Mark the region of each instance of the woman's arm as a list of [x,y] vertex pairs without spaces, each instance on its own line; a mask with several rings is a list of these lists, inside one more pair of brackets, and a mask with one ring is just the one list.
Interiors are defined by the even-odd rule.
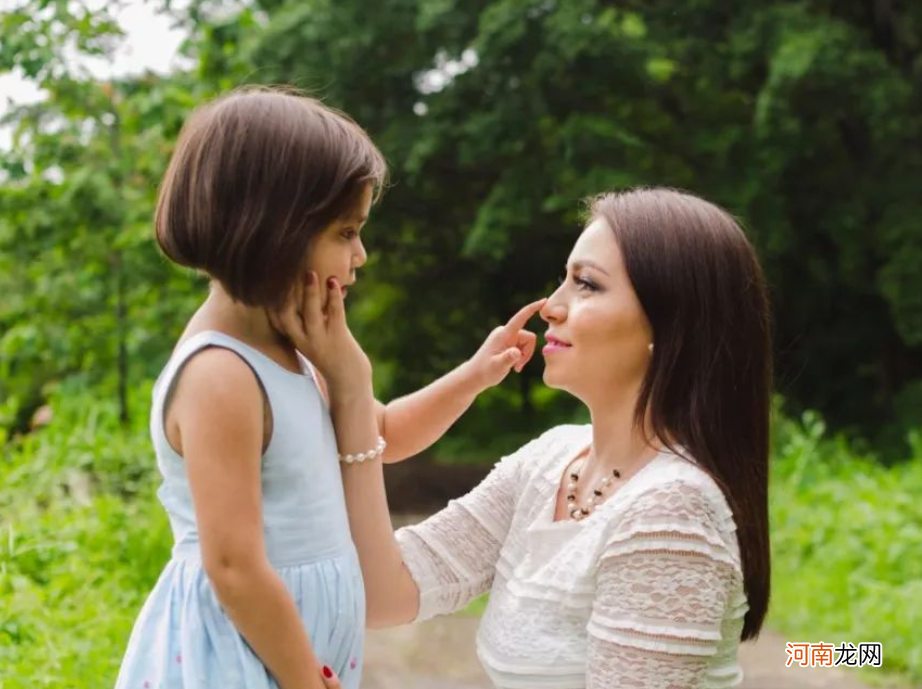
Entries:
[[[384,487],[382,462],[375,460],[342,465],[342,474],[352,536],[358,551],[366,592],[367,623],[373,627],[390,626],[414,620],[423,611],[443,612],[448,609],[427,603],[446,591],[462,591],[467,598],[484,589],[492,573],[514,509],[515,484],[510,471],[496,471],[463,500],[467,510],[458,501],[419,527],[418,533],[431,535],[414,546],[411,538],[400,542],[394,533]],[[329,280],[327,308],[324,313],[316,275],[310,273],[305,284],[298,287],[281,311],[269,313],[271,321],[325,377],[339,454],[355,454],[375,448],[380,431],[371,381],[371,364],[347,327],[341,293],[335,280]],[[507,335],[529,351],[533,351],[534,334],[522,335],[521,326],[543,303],[543,299],[522,309],[507,325],[496,329],[494,342],[504,342]],[[489,357],[494,363],[491,370],[501,381],[511,367],[503,359],[510,348],[519,353],[509,361],[521,359],[522,351],[517,344]],[[444,558],[443,536],[464,544],[459,550],[463,560]],[[398,426],[398,436],[409,433]],[[391,428],[388,443],[394,442]]]
[[[342,475],[351,533],[358,553],[366,591],[366,620],[369,627],[391,626],[408,622],[416,616],[419,594],[415,583],[403,562],[403,556],[395,538],[384,487],[382,462],[376,459],[342,465]],[[375,448],[378,437],[378,428],[375,417],[375,401],[369,381],[365,389],[339,392],[334,387],[330,389],[331,414],[341,454],[354,454]]]
[[[394,626],[458,610],[478,595],[490,589],[499,556],[512,520],[521,488],[521,463],[538,453],[549,435],[550,431],[499,462],[488,476],[472,491],[418,525],[403,528],[394,534],[386,498],[381,461],[371,461],[342,466],[342,475],[352,535],[359,553],[366,589],[368,627],[376,628]],[[339,403],[333,402],[335,432],[357,434],[360,422],[369,429],[367,449],[374,446],[373,426],[366,421],[374,402],[370,389],[363,396]]]
[[263,397],[253,371],[235,353],[220,349],[208,349],[193,357],[184,368],[173,399],[171,413],[177,422],[193,499],[205,570],[222,606],[242,636],[284,689],[320,689],[324,687],[319,665],[291,595],[269,563],[265,553],[261,512],[260,466],[263,438]]
[[701,686],[708,666],[721,640],[723,620],[731,602],[730,596],[741,580],[739,565],[724,544],[721,528],[724,520],[714,502],[693,486],[677,483],[657,488],[637,497],[611,537],[601,560],[597,576],[598,586],[588,629],[586,689],[692,689]]

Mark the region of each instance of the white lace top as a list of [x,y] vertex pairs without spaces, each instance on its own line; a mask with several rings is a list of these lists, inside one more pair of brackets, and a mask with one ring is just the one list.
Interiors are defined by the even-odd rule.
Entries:
[[420,590],[419,620],[459,610],[480,593],[491,592],[477,637],[477,652],[495,686],[512,689],[714,689],[734,686],[743,679],[736,655],[747,606],[733,515],[716,483],[701,468],[669,452],[656,456],[583,521],[554,521],[557,493],[567,464],[592,442],[592,426],[556,426],[500,461],[480,486],[421,523],[397,530],[404,560]]

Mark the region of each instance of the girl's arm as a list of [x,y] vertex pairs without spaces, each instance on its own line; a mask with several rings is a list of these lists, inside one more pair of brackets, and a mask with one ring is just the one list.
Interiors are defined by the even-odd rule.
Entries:
[[[386,404],[374,401],[374,411],[378,432],[388,443],[382,459],[384,463],[396,463],[420,453],[438,441],[470,406],[481,392],[500,383],[513,367],[519,373],[533,356],[536,343],[536,335],[524,329],[526,322],[543,307],[546,300],[541,299],[524,307],[504,325],[495,328],[472,358],[424,388]],[[322,390],[329,400],[329,390],[320,377]]]
[[171,413],[178,426],[193,499],[205,570],[222,606],[238,630],[283,689],[320,689],[324,686],[318,662],[291,595],[266,558],[261,515],[260,465],[263,440],[263,397],[257,381],[249,366],[231,351],[214,348],[207,349],[192,358],[182,372],[173,398]]
[[[373,399],[373,413],[378,434],[386,439],[387,446],[382,458],[383,463],[395,463],[420,453],[441,438],[454,423],[471,405],[476,398],[486,387],[470,360],[418,391],[386,404]],[[327,403],[331,404],[328,385],[322,375],[314,370],[320,390]]]
[[[471,405],[479,394],[487,388],[473,361],[468,361],[422,389],[386,404],[376,401],[375,408],[378,431],[388,444],[382,459],[383,463],[396,463],[420,453],[439,440]],[[521,354],[503,354],[508,362],[506,372],[515,362],[515,357],[522,358]]]

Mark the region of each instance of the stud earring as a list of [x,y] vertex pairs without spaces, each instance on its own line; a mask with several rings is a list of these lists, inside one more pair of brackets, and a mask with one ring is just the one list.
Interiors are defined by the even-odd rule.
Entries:
[[654,348],[654,344],[653,343],[649,343],[648,348],[651,353],[652,353]]

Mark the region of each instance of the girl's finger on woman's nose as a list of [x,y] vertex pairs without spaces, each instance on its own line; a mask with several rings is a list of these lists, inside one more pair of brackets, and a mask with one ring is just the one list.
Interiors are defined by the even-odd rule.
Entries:
[[547,298],[543,298],[525,306],[516,313],[506,324],[506,329],[509,334],[514,334],[523,328],[529,319],[542,308],[547,300]]
[[537,338],[535,334],[529,331],[523,330],[519,330],[519,337],[517,345],[523,353],[522,357],[516,365],[516,371],[520,373],[533,355],[536,347]]

